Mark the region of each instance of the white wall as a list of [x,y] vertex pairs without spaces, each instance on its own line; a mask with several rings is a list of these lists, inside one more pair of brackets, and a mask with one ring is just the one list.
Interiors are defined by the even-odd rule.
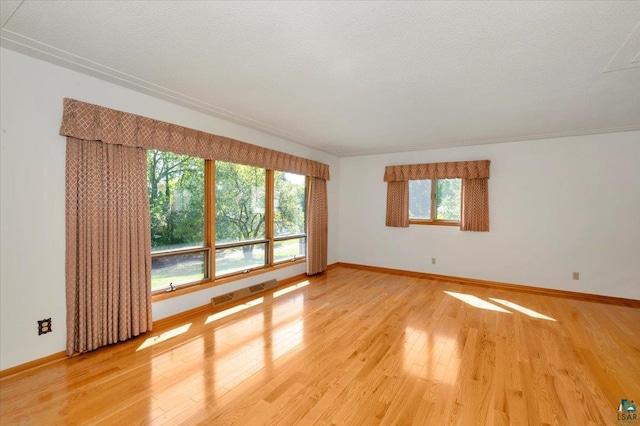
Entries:
[[[436,150],[345,158],[340,159],[340,261],[347,262],[588,293],[640,299],[640,156],[640,131]],[[491,159],[490,200],[490,233],[461,232],[458,228],[413,225],[408,228],[385,227],[386,184],[382,180],[386,165]],[[572,271],[580,272],[580,281],[572,280]],[[437,258],[436,265],[430,264],[433,257]]]
[[[632,132],[339,159],[331,155],[157,99],[4,49],[0,49],[0,370],[65,350],[64,246],[64,138],[58,135],[62,112],[62,97],[69,97],[237,139],[325,162],[332,166],[329,186],[329,263],[340,261],[640,299],[640,148],[640,132]],[[490,187],[491,233],[461,232],[453,227],[415,226],[405,229],[384,227],[386,187],[382,179],[386,164],[492,159]],[[212,296],[273,277],[282,278],[304,272],[300,264],[246,280],[154,303],[154,320],[208,303]],[[53,333],[37,336],[36,320],[53,317]],[[571,272],[579,271],[582,279],[573,282]],[[436,265],[429,264],[432,257],[439,259]]]
[[[328,163],[332,178],[328,185],[329,207],[329,263],[337,262],[339,161],[337,157],[182,107],[2,48],[0,52],[0,82],[1,94],[0,117],[0,336],[0,369],[4,369],[65,350],[66,315],[64,283],[65,247],[64,186],[65,139],[59,135],[62,113],[62,98],[68,97],[213,133]],[[304,265],[293,265],[261,276],[155,303],[152,311],[156,319],[209,303],[212,296],[268,279],[289,277],[304,272]],[[53,333],[37,336],[37,320],[52,317]]]

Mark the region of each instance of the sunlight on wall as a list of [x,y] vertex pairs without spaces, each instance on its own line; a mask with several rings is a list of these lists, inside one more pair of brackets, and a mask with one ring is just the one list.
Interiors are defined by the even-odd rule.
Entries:
[[465,294],[447,291],[444,291],[445,293],[466,303],[474,307],[481,309],[489,310],[511,314],[511,312],[491,303],[472,295]]
[[529,316],[534,318],[547,320],[552,321],[556,321],[555,319],[542,314],[527,308],[521,306],[509,301],[495,298],[490,298],[490,299],[507,307],[525,314]]

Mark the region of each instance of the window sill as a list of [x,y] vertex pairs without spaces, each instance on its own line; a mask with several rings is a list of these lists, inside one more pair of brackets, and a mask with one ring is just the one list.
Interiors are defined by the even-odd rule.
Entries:
[[411,225],[419,225],[440,226],[453,226],[458,227],[460,226],[460,222],[456,221],[438,221],[416,220],[410,220],[409,223]]
[[207,281],[184,285],[179,287],[172,291],[160,290],[152,293],[152,302],[155,302],[172,298],[224,284],[255,276],[267,273],[276,270],[295,265],[306,262],[306,257],[292,261],[287,261],[273,265],[274,266],[265,267],[245,273],[241,273]]

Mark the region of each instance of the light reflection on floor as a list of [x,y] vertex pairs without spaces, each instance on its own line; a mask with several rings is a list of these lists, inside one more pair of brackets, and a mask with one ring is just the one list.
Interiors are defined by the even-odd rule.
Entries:
[[452,338],[440,335],[431,335],[425,331],[408,326],[405,328],[403,352],[403,365],[406,372],[417,378],[428,380],[432,380],[436,385],[440,384],[453,385],[456,380],[460,364],[460,359],[453,353],[455,348],[456,340]]
[[[215,354],[216,361],[213,375],[214,387],[223,393],[232,389],[266,368],[272,366],[274,361],[297,348],[301,348],[304,340],[304,294],[289,294],[289,296],[267,304],[256,314],[218,326],[214,331],[214,339],[216,343]],[[229,313],[223,310],[224,316],[210,315],[207,323],[232,315],[263,303],[263,297],[259,300],[247,302],[242,308]],[[308,281],[283,289],[288,291],[277,296],[281,296],[308,285]],[[272,295],[265,295],[264,298],[269,299]]]
[[[137,348],[138,352],[182,335],[184,341],[177,344],[173,342],[165,353],[161,345],[152,355],[151,384],[171,381],[174,385],[155,393],[150,407],[163,417],[167,410],[179,410],[186,407],[173,406],[172,401],[187,401],[191,404],[205,403],[216,399],[261,372],[269,372],[274,366],[274,362],[295,350],[304,348],[304,310],[305,296],[302,289],[310,283],[305,280],[284,288],[272,294],[266,293],[245,303],[209,315],[204,322],[205,328],[195,336],[187,334],[193,324],[188,323],[147,339]],[[202,359],[202,353],[213,349],[212,356]],[[203,360],[197,366],[188,359]],[[256,313],[251,313],[252,308],[257,309]]]
[[244,320],[232,323],[215,330],[216,353],[216,361],[214,365],[215,374],[213,378],[215,388],[223,387],[228,391],[265,367],[265,356],[264,352],[265,342],[265,332],[262,312],[258,313]]

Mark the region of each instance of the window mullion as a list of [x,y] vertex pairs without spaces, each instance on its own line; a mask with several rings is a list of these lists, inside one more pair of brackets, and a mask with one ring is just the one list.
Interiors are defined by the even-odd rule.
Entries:
[[431,182],[431,220],[434,221],[437,219],[437,201],[436,196],[437,198],[437,179],[432,179]]
[[265,259],[265,265],[272,266],[274,257],[274,226],[273,222],[274,214],[273,216],[274,204],[274,171],[271,169],[266,169],[266,186],[265,227],[267,243],[267,259]]
[[215,160],[205,160],[205,244],[210,248],[207,262],[209,277],[210,279],[214,279],[215,275]]

